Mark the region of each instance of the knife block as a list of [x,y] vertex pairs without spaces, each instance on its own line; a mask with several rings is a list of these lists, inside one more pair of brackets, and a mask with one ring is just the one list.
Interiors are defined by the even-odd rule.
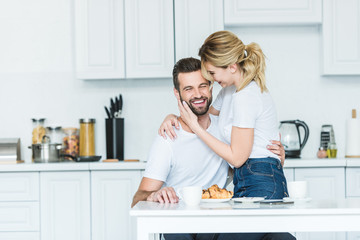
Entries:
[[109,119],[105,119],[106,133],[106,143],[107,159],[113,159],[124,160],[124,119],[122,118],[111,118]]

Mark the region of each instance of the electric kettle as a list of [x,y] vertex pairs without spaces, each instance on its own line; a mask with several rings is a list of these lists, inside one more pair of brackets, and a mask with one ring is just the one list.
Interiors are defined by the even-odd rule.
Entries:
[[[281,136],[281,142],[284,146],[285,152],[285,156],[288,158],[300,158],[301,152],[307,141],[309,136],[309,129],[306,123],[302,121],[298,120],[288,120],[284,121],[281,121],[280,124],[279,129]],[[304,131],[304,135],[302,139],[301,138],[300,132],[299,128],[303,128]]]

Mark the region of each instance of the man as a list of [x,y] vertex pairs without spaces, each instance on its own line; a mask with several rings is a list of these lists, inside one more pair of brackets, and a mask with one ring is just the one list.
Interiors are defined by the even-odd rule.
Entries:
[[[177,203],[179,199],[177,192],[181,187],[195,185],[199,185],[204,188],[208,188],[215,183],[221,188],[225,187],[229,166],[226,161],[217,156],[201,139],[191,132],[190,128],[179,118],[180,128],[177,133],[177,139],[173,141],[158,136],[152,146],[148,158],[146,170],[138,190],[134,196],[132,206],[133,206],[139,201],[151,201],[163,203]],[[192,58],[186,58],[178,61],[174,66],[173,73],[174,93],[177,99],[187,102],[192,111],[198,116],[198,120],[200,125],[215,137],[220,138],[220,134],[217,125],[217,117],[209,115],[208,111],[212,101],[212,92],[210,86],[210,82],[203,78],[201,74],[201,64],[199,60]],[[206,234],[164,234],[164,239],[169,240],[177,239],[192,240],[208,239],[218,240],[245,239],[249,240],[254,239],[294,239],[291,234],[283,233],[275,234],[253,233],[210,233]]]

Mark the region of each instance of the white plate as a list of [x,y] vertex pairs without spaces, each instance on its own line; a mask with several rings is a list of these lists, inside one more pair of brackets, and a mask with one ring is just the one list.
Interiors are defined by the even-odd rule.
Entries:
[[201,202],[206,203],[217,203],[226,202],[230,200],[232,198],[228,198],[224,199],[202,199]]
[[258,202],[264,200],[264,197],[243,197],[239,198],[233,198],[233,201],[236,202],[249,203]]
[[283,201],[285,202],[289,201],[298,202],[308,202],[312,200],[313,199],[309,197],[305,198],[292,198],[287,197],[283,198]]

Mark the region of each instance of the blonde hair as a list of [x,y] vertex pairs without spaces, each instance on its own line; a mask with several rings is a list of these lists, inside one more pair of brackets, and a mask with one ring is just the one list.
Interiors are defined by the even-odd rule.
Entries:
[[255,81],[262,91],[268,91],[266,86],[265,71],[266,66],[265,63],[265,57],[259,45],[255,43],[251,43],[245,46],[242,41],[234,34],[228,31],[219,31],[210,35],[205,41],[199,51],[199,55],[201,58],[201,67],[202,75],[207,79],[213,82],[213,78],[207,71],[204,64],[207,62],[217,67],[227,68],[230,65],[237,63],[243,73],[244,80],[237,89],[238,92],[248,85],[251,81]]

